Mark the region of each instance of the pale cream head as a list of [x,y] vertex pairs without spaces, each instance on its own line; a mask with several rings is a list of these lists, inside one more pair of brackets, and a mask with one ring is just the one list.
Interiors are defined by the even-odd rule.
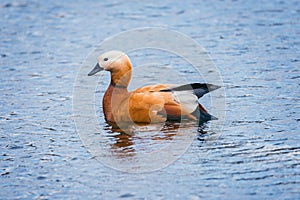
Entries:
[[131,68],[131,63],[129,57],[124,53],[120,51],[110,51],[105,53],[104,53],[98,57],[98,63],[100,67],[107,71],[111,71],[112,72],[122,70],[122,68],[127,68],[129,64]]
[[88,72],[88,76],[91,76],[103,70],[110,71],[111,73],[111,84],[116,85],[120,85],[126,87],[127,87],[131,79],[131,75],[132,65],[129,58],[124,52],[118,51],[111,51],[104,53],[98,57],[98,61],[96,65],[93,70],[89,73]]

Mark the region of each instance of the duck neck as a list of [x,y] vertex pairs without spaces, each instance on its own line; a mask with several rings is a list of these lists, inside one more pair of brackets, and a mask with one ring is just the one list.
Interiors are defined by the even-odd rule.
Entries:
[[103,100],[103,109],[104,115],[106,120],[110,122],[115,122],[115,118],[114,115],[117,111],[117,109],[122,101],[129,95],[129,93],[127,89],[127,86],[124,86],[119,84],[117,85],[113,82],[111,82],[104,95]]
[[128,98],[129,93],[127,89],[128,86],[131,80],[132,73],[132,69],[131,64],[128,60],[126,65],[122,65],[121,71],[119,66],[112,67],[111,74],[111,81],[109,86],[106,92],[105,93],[103,100],[103,109],[106,120],[111,122],[115,122],[116,118],[115,120],[114,114],[118,113],[118,109],[120,104],[124,99]]
[[123,88],[127,89],[128,86],[131,80],[132,72],[131,73],[131,68],[121,71],[113,72],[111,72],[111,81],[110,85],[114,86],[116,88]]

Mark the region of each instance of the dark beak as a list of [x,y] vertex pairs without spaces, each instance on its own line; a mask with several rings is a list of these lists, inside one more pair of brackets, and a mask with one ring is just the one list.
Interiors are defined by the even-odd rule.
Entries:
[[88,72],[88,76],[91,76],[97,73],[98,72],[102,71],[104,69],[100,67],[99,63],[97,63],[93,70],[89,73]]

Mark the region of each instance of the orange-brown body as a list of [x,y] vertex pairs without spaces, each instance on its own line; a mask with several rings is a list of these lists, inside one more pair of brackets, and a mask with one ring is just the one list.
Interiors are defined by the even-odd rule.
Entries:
[[161,122],[165,121],[167,116],[179,117],[183,115],[189,118],[196,120],[196,118],[188,112],[185,112],[182,108],[179,102],[176,102],[174,98],[170,92],[161,92],[161,90],[167,89],[171,86],[165,84],[153,85],[140,88],[131,92],[128,92],[127,88],[116,86],[110,84],[103,98],[103,109],[106,120],[110,122],[124,122],[128,121],[149,123],[152,122]]
[[[181,92],[186,90],[190,93],[180,93],[179,98],[171,91],[172,85],[162,84],[153,85],[142,87],[131,92],[129,92],[127,88],[131,79],[132,66],[130,60],[127,55],[122,52],[116,51],[112,51],[103,54],[98,58],[98,62],[94,69],[89,74],[89,76],[94,74],[102,70],[110,71],[111,75],[111,81],[109,86],[107,89],[103,98],[103,109],[106,121],[115,123],[122,122],[140,122],[145,123],[162,122],[166,121],[167,117],[176,117],[181,118],[182,116],[194,120],[198,119],[192,114],[196,109],[200,109],[209,116],[210,116],[207,112],[198,102],[199,95],[195,94],[192,88],[188,89],[180,90]],[[209,91],[205,91],[203,94],[207,93]]]

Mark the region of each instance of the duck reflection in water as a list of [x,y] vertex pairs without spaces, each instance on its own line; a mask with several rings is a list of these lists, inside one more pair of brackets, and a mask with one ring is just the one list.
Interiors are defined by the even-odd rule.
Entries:
[[147,124],[143,123],[133,124],[128,125],[127,128],[124,128],[124,123],[122,129],[114,123],[108,123],[105,129],[107,133],[107,137],[110,138],[111,144],[111,150],[116,157],[130,157],[135,155],[136,151],[148,151],[151,149],[150,146],[154,146],[159,145],[162,143],[166,143],[173,140],[174,136],[178,135],[178,131],[180,127],[180,122],[167,122],[163,124]]

